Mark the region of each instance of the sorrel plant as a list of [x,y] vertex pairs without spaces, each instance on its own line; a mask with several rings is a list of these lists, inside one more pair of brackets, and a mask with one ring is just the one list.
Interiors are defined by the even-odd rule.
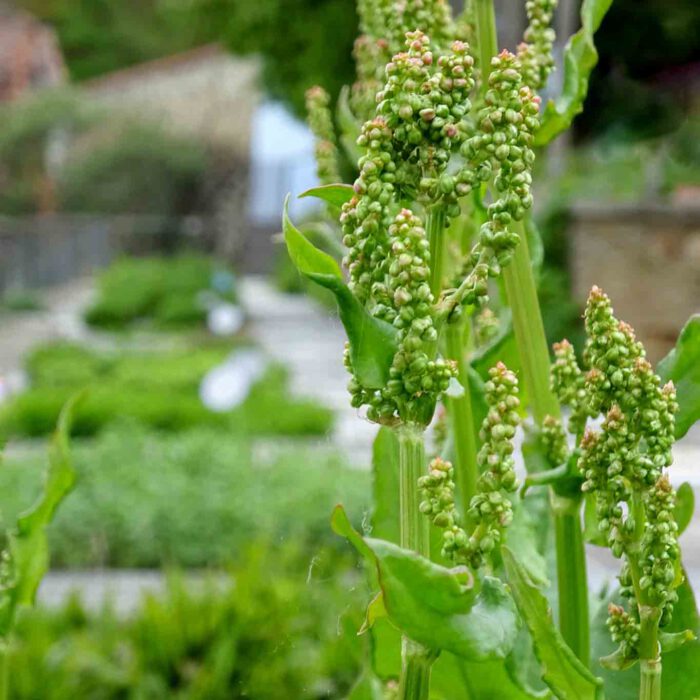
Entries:
[[[594,287],[586,309],[587,340],[580,369],[572,346],[562,340],[551,364],[537,294],[541,246],[532,216],[534,158],[580,113],[597,56],[592,39],[612,0],[583,0],[580,29],[565,46],[563,93],[543,106],[539,94],[551,73],[555,0],[526,0],[528,27],[516,54],[499,50],[493,0],[471,0],[457,18],[443,0],[359,0],[361,32],[355,47],[358,81],[341,95],[334,118],[327,95],[317,86],[307,96],[322,186],[303,194],[326,201],[326,221],[338,221],[335,238],[323,227],[318,249],[284,214],[284,234],[291,259],[305,276],[334,293],[348,338],[345,355],[351,404],[381,426],[374,449],[375,505],[371,531],[359,535],[339,505],[331,523],[368,560],[370,584],[379,592],[369,605],[363,631],[371,636],[368,665],[351,698],[505,698],[557,697],[572,700],[607,697],[661,698],[662,656],[685,644],[696,663],[700,657],[694,638],[697,616],[673,620],[679,598],[693,600],[683,573],[677,536],[693,510],[687,487],[678,501],[664,470],[671,465],[671,446],[699,416],[698,319],[691,319],[673,353],[654,371],[630,327],[614,318],[609,298]],[[607,625],[618,650],[591,666],[591,627],[584,536],[623,560],[618,598],[610,603]],[[524,498],[517,498],[515,438],[523,422]],[[358,165],[353,186],[337,183],[343,155]],[[689,680],[662,697],[695,698],[699,681]],[[425,436],[438,411],[436,433],[446,435],[428,457]],[[553,587],[546,555],[550,536],[554,542]],[[556,625],[546,596],[557,599]],[[641,675],[621,674],[638,661]]]

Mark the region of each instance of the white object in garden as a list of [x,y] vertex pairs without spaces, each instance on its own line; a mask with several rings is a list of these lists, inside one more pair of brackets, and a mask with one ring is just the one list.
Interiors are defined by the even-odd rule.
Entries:
[[213,307],[208,311],[207,322],[208,327],[211,333],[218,336],[231,336],[238,332],[243,325],[245,318],[243,310],[239,306],[229,303],[220,303]]
[[226,412],[240,405],[247,398],[253,385],[263,374],[268,365],[268,361],[259,350],[245,349],[233,353],[225,362],[211,370],[202,380],[199,391],[200,398],[205,407],[214,412]]

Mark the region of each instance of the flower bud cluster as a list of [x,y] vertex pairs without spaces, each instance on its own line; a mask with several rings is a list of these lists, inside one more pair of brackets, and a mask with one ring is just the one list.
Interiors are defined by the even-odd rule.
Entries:
[[636,484],[650,486],[657,482],[663,468],[671,465],[671,449],[674,439],[674,415],[678,408],[674,388],[670,383],[663,387],[646,359],[643,346],[636,340],[633,329],[629,325],[614,318],[609,298],[598,288],[594,286],[589,297],[585,317],[588,338],[584,353],[584,360],[591,369],[586,376],[585,385],[589,409],[596,414],[605,412],[617,405],[627,418],[629,430],[636,438],[638,445],[635,472],[629,476]]
[[[580,444],[579,468],[585,480],[581,489],[595,494],[599,529],[605,536],[614,556],[626,558],[620,578],[624,595],[636,599],[637,606],[655,607],[660,610],[662,625],[670,620],[680,572],[676,524],[673,517],[674,493],[669,481],[661,471],[672,463],[671,449],[674,438],[674,414],[677,410],[675,391],[671,383],[663,387],[644,356],[644,348],[636,339],[631,327],[615,319],[609,298],[595,286],[590,294],[585,315],[587,338],[584,359],[590,368],[584,379],[585,403],[590,415],[604,413],[605,417],[600,430],[586,429]],[[610,624],[616,635],[626,628],[618,614]]]
[[673,586],[680,570],[680,552],[677,540],[678,534],[678,526],[674,519],[675,493],[666,475],[662,475],[649,494],[646,511],[647,523],[642,540],[641,550],[643,554],[641,564],[642,575],[639,582],[640,587],[645,593],[650,603],[663,609],[661,626],[670,621],[674,604],[678,598]]
[[540,90],[546,84],[548,76],[554,69],[554,62],[552,50],[555,38],[555,33],[551,26],[557,0],[526,0],[526,6],[528,25],[524,34],[524,41],[518,48],[518,57],[523,66],[523,75],[525,83],[534,91]]
[[353,83],[350,95],[350,104],[353,114],[362,122],[372,119],[376,108],[376,95],[382,88],[385,67],[392,55],[387,40],[382,38],[374,38],[366,33],[358,37],[354,43],[353,51],[356,67],[357,80]]
[[442,201],[446,206],[448,217],[459,215],[454,179],[444,171],[453,151],[466,137],[466,126],[464,120],[470,109],[469,93],[474,84],[472,73],[474,62],[465,43],[456,41],[452,44],[451,51],[442,55],[435,61],[428,37],[420,31],[406,33],[408,51],[396,54],[386,67],[387,82],[384,89],[377,94],[377,113],[385,117],[392,130],[397,164],[397,179],[401,193],[417,199],[426,206]]
[[531,171],[534,161],[533,138],[538,126],[539,98],[523,83],[521,66],[515,56],[505,51],[493,58],[488,90],[485,96],[485,105],[478,114],[477,128],[461,145],[460,152],[466,162],[455,178],[457,196],[465,196],[495,175],[494,182],[497,198],[488,206],[488,219],[480,229],[477,244],[469,255],[468,266],[471,271],[461,301],[477,306],[487,299],[487,281],[490,276],[497,276],[511,258],[520,236],[513,230],[513,223],[522,219],[525,213],[532,205],[531,185],[532,181]]
[[623,607],[610,603],[608,607],[608,616],[606,623],[611,634],[612,640],[620,645],[620,650],[624,658],[629,659],[635,659],[638,655],[638,649],[640,638],[640,628],[638,620],[632,615],[626,611]]
[[486,345],[498,335],[500,324],[498,317],[489,307],[484,307],[474,318],[474,333],[477,347],[482,347]]
[[457,562],[466,564],[475,570],[483,566],[491,552],[501,543],[503,531],[512,521],[512,506],[507,494],[515,491],[517,487],[513,456],[513,440],[519,420],[517,391],[518,387],[517,378],[501,362],[490,370],[490,379],[486,384],[486,394],[489,410],[480,434],[483,445],[476,459],[482,472],[477,484],[477,492],[471,500],[467,518],[472,525],[471,535],[462,527],[454,503],[454,482],[452,465],[441,460],[434,460],[427,476],[421,478],[419,485],[423,492],[421,511],[430,516],[436,526],[444,528],[442,555]]
[[432,37],[437,44],[442,46],[447,44],[455,37],[455,31],[450,4],[447,0],[395,0],[391,5],[392,12],[389,17],[388,26],[391,40],[397,43],[401,41],[406,30],[412,30],[419,29]]
[[333,123],[329,107],[330,98],[327,92],[320,86],[314,86],[306,91],[306,105],[309,126],[316,139],[315,146],[315,155],[317,166],[317,174],[319,181],[323,184],[332,184],[340,181],[338,166],[338,156]]
[[393,153],[391,131],[383,117],[378,117],[364,124],[358,143],[366,152],[358,161],[359,175],[354,184],[355,195],[343,206],[340,220],[344,245],[349,249],[343,261],[349,272],[351,289],[361,302],[369,301],[372,282],[384,282],[388,241],[387,230],[391,220],[390,205],[393,201],[396,166]]
[[551,367],[550,384],[561,405],[569,407],[571,411],[568,423],[568,431],[575,435],[581,436],[585,428],[587,418],[589,414],[586,401],[585,379],[577,361],[574,349],[570,342],[565,339],[559,343],[555,343],[553,347],[555,360]]
[[542,445],[546,456],[549,462],[554,465],[560,465],[566,462],[569,454],[569,450],[566,435],[561,420],[551,415],[546,415],[543,421],[541,432]]
[[398,349],[395,355],[386,387],[377,391],[367,391],[354,379],[350,381],[351,403],[355,406],[368,405],[368,418],[374,421],[387,422],[398,416],[405,420],[425,422],[423,406],[434,407],[437,396],[445,390],[455,373],[454,367],[441,358],[433,358],[438,335],[433,323],[433,297],[428,283],[429,271],[429,243],[420,221],[410,210],[404,209],[399,212],[390,226],[386,276],[382,282],[374,282],[371,295],[375,302],[374,315],[393,324],[398,331]]

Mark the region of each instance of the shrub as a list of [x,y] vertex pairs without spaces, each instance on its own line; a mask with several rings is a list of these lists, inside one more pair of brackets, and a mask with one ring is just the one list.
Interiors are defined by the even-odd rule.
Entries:
[[[164,594],[145,596],[134,616],[121,620],[107,608],[90,615],[75,598],[58,611],[34,610],[23,619],[12,654],[11,696],[17,700],[64,700],[83,697],[104,700],[170,699],[189,700],[230,700],[236,698],[313,700],[346,697],[360,664],[361,640],[353,634],[341,634],[361,624],[355,588],[361,588],[357,572],[348,572],[348,559],[321,549],[312,558],[292,545],[272,548],[249,546],[240,565],[226,575],[187,585],[182,576],[171,576]],[[331,564],[346,572],[343,576],[330,576]],[[346,611],[339,619],[335,611],[340,606]]]
[[[336,455],[291,449],[276,457],[265,458],[251,450],[250,442],[243,437],[202,428],[178,435],[155,434],[133,424],[111,427],[94,441],[74,444],[74,459],[79,478],[75,492],[67,499],[49,531],[52,560],[55,565],[82,567],[98,565],[129,567],[152,567],[173,563],[183,566],[222,565],[239,559],[249,540],[291,541],[313,545],[339,542],[328,528],[328,518],[334,504],[343,499],[358,515],[365,510],[370,474],[351,469]],[[33,499],[43,461],[43,452],[6,456],[0,478],[0,513],[8,523]]]
[[[199,255],[189,254],[171,258],[124,258],[114,263],[100,275],[98,300],[86,311],[86,321],[94,326],[112,329],[121,329],[136,321],[150,320],[163,327],[199,325],[206,319],[206,312],[201,295],[206,292],[214,293],[213,286],[217,278],[217,265],[209,258]],[[216,288],[216,297],[229,301],[235,301],[235,292],[231,283],[225,288]]]
[[27,368],[32,387],[15,397],[0,410],[0,431],[7,436],[39,436],[51,433],[63,403],[78,390],[89,387],[88,394],[75,411],[72,434],[78,436],[92,436],[117,419],[126,418],[160,430],[177,431],[199,426],[216,426],[243,435],[263,435],[278,434],[295,435],[326,434],[332,425],[332,411],[310,400],[292,398],[288,393],[286,371],[278,366],[271,366],[252,388],[250,394],[241,405],[227,413],[215,413],[205,408],[198,395],[199,384],[206,373],[226,358],[232,349],[229,344],[161,352],[101,353],[73,344],[59,343],[38,348],[27,359]]

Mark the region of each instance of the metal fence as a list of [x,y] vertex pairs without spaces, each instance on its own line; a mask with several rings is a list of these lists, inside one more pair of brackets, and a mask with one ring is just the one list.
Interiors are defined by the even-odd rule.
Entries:
[[174,220],[157,217],[129,216],[48,215],[17,218],[0,218],[0,294],[13,290],[20,290],[55,285],[89,274],[105,266],[121,253],[144,254],[157,251],[167,251],[184,244],[203,249],[210,249],[213,241],[212,227],[207,219],[192,218]]

